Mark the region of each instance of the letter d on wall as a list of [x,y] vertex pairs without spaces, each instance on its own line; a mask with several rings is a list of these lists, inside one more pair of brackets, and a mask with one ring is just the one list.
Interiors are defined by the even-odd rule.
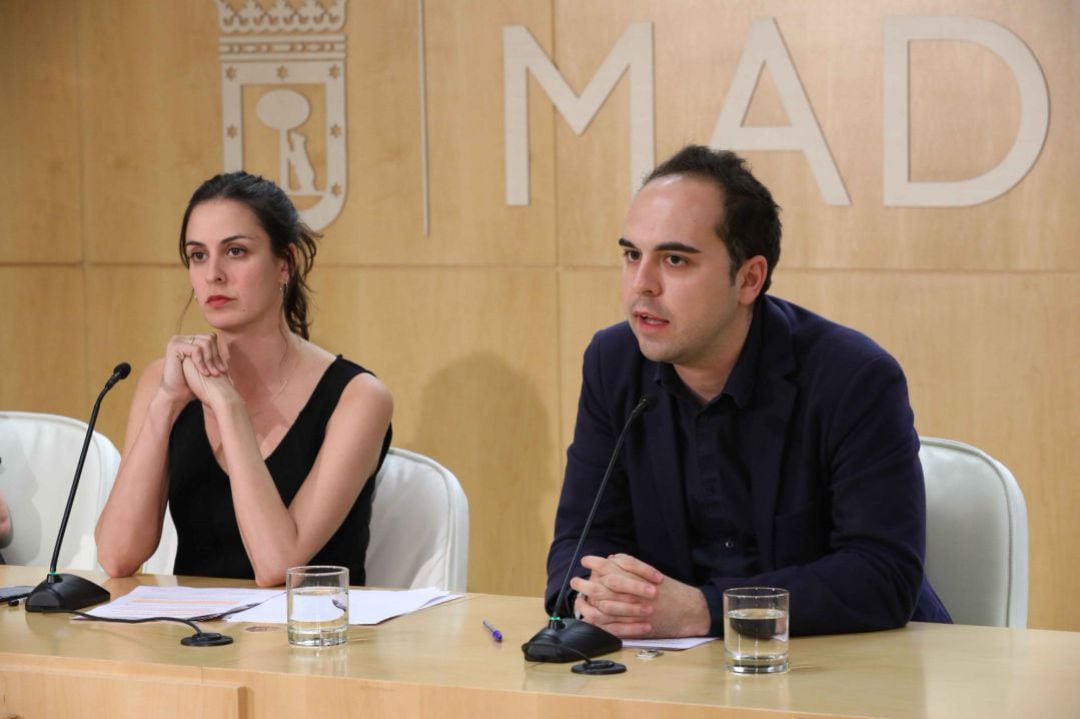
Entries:
[[[966,17],[903,17],[886,19],[884,23],[884,205],[889,206],[970,206],[991,200],[1015,186],[1033,166],[1045,142],[1049,120],[1049,99],[1045,78],[1035,57],[1022,40],[1009,30],[988,20]],[[1013,146],[998,165],[984,174],[966,180],[946,182],[911,182],[909,176],[909,43],[914,40],[962,40],[982,45],[1000,57],[1011,70],[1018,84],[1020,102],[1019,127]]]

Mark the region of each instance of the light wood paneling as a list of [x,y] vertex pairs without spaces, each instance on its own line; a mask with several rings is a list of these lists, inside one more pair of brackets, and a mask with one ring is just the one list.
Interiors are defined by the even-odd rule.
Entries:
[[7,348],[2,353],[0,377],[0,407],[9,410],[55,413],[86,420],[93,397],[85,392],[85,315],[82,274],[78,269],[66,267],[0,267],[0,334]]
[[428,118],[430,143],[431,211],[431,237],[410,247],[412,257],[438,263],[550,265],[555,261],[555,207],[554,134],[550,109],[542,103],[529,104],[531,181],[531,201],[528,207],[505,206],[502,62],[502,28],[508,25],[526,25],[541,46],[551,48],[551,10],[544,2],[489,0],[464,4],[451,0],[426,0]]
[[[425,51],[429,235],[424,236],[423,156],[416,3],[360,3],[349,8],[349,186],[347,207],[327,230],[323,253],[328,262],[406,265],[549,265],[554,263],[553,129],[550,114],[541,103],[530,107],[532,179],[532,202],[528,208],[505,207],[502,134],[503,100],[501,76],[503,25],[526,24],[542,43],[550,40],[550,11],[541,4],[521,0],[462,3],[431,0],[425,3]],[[479,76],[492,78],[478,83]]]
[[417,2],[352,1],[347,8],[347,109],[348,187],[345,206],[337,219],[327,228],[320,259],[327,262],[409,262],[419,255],[423,258],[420,121]]
[[1003,462],[1016,476],[1028,505],[1030,536],[1030,626],[1080,630],[1080,621],[1060,597],[1080,592],[1080,579],[1073,570],[1074,558],[1080,554],[1080,532],[1074,519],[1080,512],[1080,499],[1071,480],[1079,466],[1070,448],[1080,444],[1077,399],[1080,395],[1080,381],[1075,362],[1080,353],[1080,300],[1078,275],[901,273],[787,271],[776,274],[775,293],[870,335],[899,359],[907,375],[919,433],[970,442]]
[[5,220],[0,240],[0,262],[69,263],[82,259],[79,189],[80,174],[79,129],[77,110],[74,1],[40,3],[33,0],[11,0],[0,3],[0,101],[5,110],[0,113],[0,215]]
[[[582,351],[594,331],[619,319],[617,238],[629,198],[628,85],[623,78],[582,137],[575,137],[534,79],[529,81],[531,205],[507,208],[504,201],[502,29],[524,25],[576,91],[581,91],[630,22],[653,23],[657,161],[689,142],[708,142],[754,18],[774,17],[854,205],[825,206],[803,155],[791,151],[746,153],[783,208],[786,236],[775,291],[867,332],[896,353],[908,371],[921,432],[970,440],[1013,468],[1028,497],[1032,528],[1031,624],[1080,629],[1067,600],[1078,588],[1068,563],[1080,548],[1070,517],[1080,508],[1076,461],[1066,451],[1078,438],[1075,317],[1080,290],[1080,206],[1075,197],[1080,33],[1080,2],[963,0],[663,2],[648,0],[424,2],[431,235],[422,235],[418,3],[349,0],[347,25],[348,193],[343,213],[327,228],[315,276],[315,337],[376,370],[396,394],[397,444],[430,454],[460,475],[473,510],[471,587],[486,591],[538,594],[579,389]],[[0,2],[0,81],[6,105],[0,120],[0,215],[8,221],[0,241],[0,330],[15,339],[0,362],[0,406],[83,416],[111,366],[126,359],[140,372],[174,332],[189,290],[176,258],[176,237],[184,204],[197,184],[223,167],[218,15],[211,0],[56,2]],[[996,22],[1019,36],[1039,60],[1051,98],[1050,131],[1037,164],[1020,185],[994,201],[967,208],[883,208],[882,203],[883,21],[912,14],[977,17]],[[990,167],[1011,142],[1017,120],[1015,81],[1001,60],[976,44],[919,41],[911,45],[912,172],[915,179],[960,179]],[[769,71],[764,72],[745,122],[782,125],[788,121]],[[133,379],[108,398],[99,427],[120,445]],[[253,168],[270,167],[265,143],[254,142]],[[184,331],[203,326],[197,308],[190,308]]]
[[110,719],[120,716],[151,716],[162,719],[241,719],[241,687],[188,681],[139,679],[134,676],[103,676],[99,673],[51,672],[0,667],[3,690],[0,706],[9,716],[44,717],[51,719]]
[[141,0],[77,3],[83,144],[86,257],[97,262],[119,263],[142,262],[173,264],[178,256],[176,246],[182,212],[192,192],[202,180],[222,170],[221,96],[216,9],[213,2],[146,3]]
[[563,451],[560,467],[565,469],[565,450],[572,442],[581,385],[583,354],[594,334],[599,330],[624,319],[620,299],[620,271],[616,269],[576,269],[561,271],[560,276],[559,299],[559,339],[561,376],[560,397],[561,401],[560,444]]
[[559,451],[555,446],[558,430],[558,348],[555,316],[550,310],[557,300],[554,270],[403,270],[322,269],[313,275],[317,288],[313,339],[329,349],[371,368],[386,382],[395,396],[394,444],[429,455],[456,473],[470,501],[470,590],[516,594],[539,594],[544,584],[544,566],[560,479]]
[[[615,246],[630,197],[630,174],[629,71],[626,71],[584,133],[577,137],[557,110],[550,110],[555,117],[557,170],[559,260],[561,266],[592,265],[611,266],[619,255]],[[580,96],[629,24],[651,21],[641,3],[598,2],[592,3],[556,2],[555,54],[550,56],[571,88]],[[553,108],[552,102],[535,84],[530,91],[530,102]],[[654,69],[655,94],[661,87]],[[654,27],[653,47],[658,43]]]
[[[657,163],[688,142],[708,143],[753,18],[774,17],[852,202],[850,207],[826,206],[801,152],[746,152],[758,175],[782,205],[788,238],[782,262],[793,267],[952,269],[1075,269],[1080,267],[1080,248],[1069,229],[1080,225],[1080,206],[1065,199],[1061,189],[1073,182],[1072,148],[1080,141],[1075,124],[1063,120],[1076,114],[1080,54],[1064,51],[1076,38],[1077,5],[1053,0],[1021,4],[989,3],[978,0],[925,4],[916,11],[910,5],[828,0],[800,3],[660,3],[638,2],[584,3],[565,2],[557,5],[556,43],[563,73],[579,91],[627,24],[649,20],[654,24]],[[1052,112],[1049,134],[1036,167],[1009,193],[990,202],[967,208],[882,208],[883,21],[889,16],[915,14],[981,17],[1006,26],[1031,48],[1046,75]],[[911,62],[912,91],[922,94],[912,101],[912,179],[960,180],[994,166],[1011,144],[1017,120],[1015,80],[1005,64],[987,49],[961,42],[912,43]],[[576,138],[557,117],[560,256],[562,264],[614,266],[606,244],[618,232],[627,200],[614,191],[625,187],[628,131],[625,78],[582,138]],[[788,124],[766,70],[745,124]]]
[[87,392],[92,398],[96,395],[116,364],[124,360],[132,364],[132,376],[112,389],[99,418],[98,429],[111,439],[117,447],[123,447],[128,411],[138,378],[149,363],[163,356],[166,343],[173,334],[208,331],[198,307],[194,302],[185,310],[192,289],[185,271],[178,261],[175,267],[124,267],[94,266],[86,270],[87,297],[86,314],[87,342]]

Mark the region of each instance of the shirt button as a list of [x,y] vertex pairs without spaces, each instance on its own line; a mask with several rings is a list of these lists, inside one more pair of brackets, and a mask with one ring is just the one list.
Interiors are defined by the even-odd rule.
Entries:
[[735,547],[735,543],[733,539],[728,539],[724,541],[723,546],[727,549],[732,549]]

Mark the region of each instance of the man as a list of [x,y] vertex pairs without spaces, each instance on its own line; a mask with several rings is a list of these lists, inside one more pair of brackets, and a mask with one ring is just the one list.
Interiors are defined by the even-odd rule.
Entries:
[[762,585],[787,588],[791,594],[791,631],[801,634],[871,631],[902,626],[909,620],[951,621],[924,577],[925,502],[918,443],[903,373],[894,359],[867,337],[766,294],[779,255],[781,226],[772,197],[734,154],[691,145],[654,170],[631,204],[619,244],[623,251],[622,299],[627,321],[598,332],[585,353],[579,410],[548,560],[548,611],[565,616],[565,608],[553,605],[618,434],[641,397],[649,395],[651,408],[631,426],[571,583],[574,614],[621,637],[720,635],[723,631],[722,594],[725,588]]

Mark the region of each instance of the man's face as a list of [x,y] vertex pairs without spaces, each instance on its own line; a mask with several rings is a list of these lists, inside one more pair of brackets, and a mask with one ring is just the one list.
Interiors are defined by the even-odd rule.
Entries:
[[733,284],[730,273],[731,265],[726,247],[715,231],[723,212],[722,190],[714,183],[693,177],[676,175],[656,179],[641,189],[631,204],[619,244],[623,248],[622,305],[643,354],[652,361],[672,363],[678,367],[706,369],[739,351],[749,322],[746,309],[758,292],[740,291],[744,273],[740,270]]

